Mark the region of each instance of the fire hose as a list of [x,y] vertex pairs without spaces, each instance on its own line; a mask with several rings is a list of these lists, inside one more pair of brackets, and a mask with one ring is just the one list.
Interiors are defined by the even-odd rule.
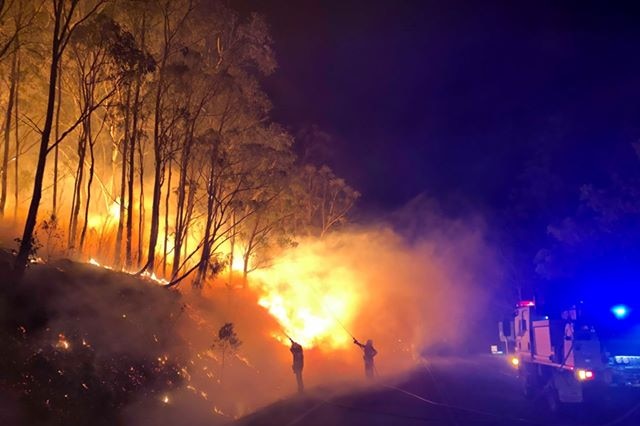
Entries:
[[[428,404],[433,406],[437,406],[453,410],[461,411],[495,418],[534,425],[541,425],[541,423],[523,418],[516,418],[474,409],[457,406],[428,399],[416,394],[394,386],[385,385],[384,387],[395,390]],[[546,423],[545,426],[549,426]]]
[[[360,407],[346,404],[334,401],[330,398],[322,398],[318,403],[313,405],[285,425],[292,426],[299,423],[309,415],[324,405],[330,405],[344,409],[363,412],[377,416],[382,416],[410,420],[415,420],[442,425],[442,419],[436,417],[414,416],[409,414],[397,413],[374,409],[367,407]],[[483,416],[483,417],[510,421],[514,424],[518,423],[522,423],[539,426],[548,426],[548,425],[522,418],[515,418],[463,407],[455,406],[431,400],[400,388],[394,386],[384,385],[385,388],[400,392],[415,399],[433,406],[455,410]],[[477,420],[466,419],[467,423],[471,420],[474,423],[486,423],[492,420],[475,419]]]
[[352,339],[357,340],[353,335],[344,325],[335,315],[331,310],[327,309],[326,305],[322,302],[322,296],[318,291],[313,284],[310,283],[309,286],[318,297],[318,300],[321,300],[320,304],[325,312],[327,312],[338,325],[349,335]]

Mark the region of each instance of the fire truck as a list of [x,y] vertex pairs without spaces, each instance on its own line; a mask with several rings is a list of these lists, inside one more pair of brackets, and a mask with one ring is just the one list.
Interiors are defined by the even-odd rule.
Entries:
[[640,399],[640,306],[616,304],[605,309],[590,310],[582,304],[573,305],[554,313],[541,311],[533,301],[521,301],[516,305],[513,317],[500,323],[500,333],[511,363],[516,367],[524,395],[530,399],[545,400],[550,410],[556,412],[565,407],[586,402],[605,402],[621,395]]

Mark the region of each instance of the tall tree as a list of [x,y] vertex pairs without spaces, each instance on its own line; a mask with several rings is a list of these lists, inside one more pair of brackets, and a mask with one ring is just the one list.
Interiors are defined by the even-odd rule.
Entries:
[[[12,120],[12,115],[14,111],[14,105],[17,94],[18,66],[19,46],[19,38],[17,35],[14,39],[15,47],[13,51],[13,55],[10,76],[10,81],[9,94],[6,109],[4,131],[4,147],[2,159],[2,165],[0,181],[0,217],[4,216],[6,201],[8,196],[7,185],[8,167],[10,139]],[[14,126],[18,126],[17,122],[15,122]],[[20,19],[19,14],[16,20]]]
[[[36,159],[35,178],[24,165],[19,171],[21,198],[33,179],[33,191],[16,267],[19,274],[23,272],[36,225],[40,201],[52,196],[52,211],[57,223],[64,224],[67,240],[83,259],[96,247],[114,247],[115,251],[98,253],[99,262],[109,263],[115,254],[115,267],[138,268],[141,272],[156,273],[161,259],[163,275],[172,277],[172,285],[188,277],[199,286],[241,257],[245,276],[270,249],[299,233],[324,234],[342,223],[358,195],[328,169],[308,170],[294,165],[292,138],[269,118],[271,104],[259,82],[276,68],[268,26],[258,15],[241,16],[222,0],[45,0],[47,14],[51,16],[44,32],[20,31],[16,39],[25,49],[9,48],[0,63],[10,89],[14,53],[18,53],[16,88],[0,93],[3,120],[0,132],[7,128],[7,107],[10,91],[21,98],[21,116],[13,104],[9,127],[15,130],[20,122],[20,138],[16,137],[16,163],[27,164]],[[43,172],[48,162],[53,180],[51,187],[43,184]],[[7,156],[0,148],[0,158],[13,162],[11,144]],[[0,46],[12,29],[1,28]],[[46,73],[39,69],[44,57],[48,63]],[[45,161],[52,150],[52,161]],[[33,0],[21,4],[38,4]]]
[[163,111],[167,86],[166,78],[167,68],[173,55],[177,53],[175,49],[179,32],[183,30],[188,18],[193,10],[193,2],[189,0],[185,2],[176,2],[165,0],[160,3],[162,29],[158,67],[158,78],[156,85],[154,104],[153,142],[154,172],[151,218],[147,259],[142,269],[150,273],[154,273],[156,248],[158,238],[160,218],[161,188],[163,183],[166,160],[166,140],[162,132],[168,127],[163,125]]
[[[131,267],[131,239],[132,231],[135,158],[135,146],[139,130],[140,104],[140,95],[144,76],[154,71],[155,63],[153,59],[145,50],[145,13],[143,10],[139,23],[136,14],[132,27],[133,32],[121,31],[113,48],[116,61],[115,73],[120,76],[123,88],[118,109],[121,113],[118,121],[124,129],[119,145],[120,149],[115,152],[120,154],[121,164],[120,184],[118,200],[119,208],[116,242],[115,265],[120,268],[123,236],[126,223],[126,260],[127,268]],[[113,169],[115,178],[115,166]],[[139,35],[138,40],[135,34]],[[117,158],[117,154],[112,157]]]
[[0,32],[0,63],[21,46],[17,41],[22,34],[38,24],[38,19],[45,5],[45,0],[0,0]]
[[[95,168],[95,159],[94,150],[96,139],[103,127],[105,119],[95,135],[92,124],[95,110],[110,99],[116,92],[121,82],[126,76],[118,72],[121,63],[128,60],[125,56],[129,53],[122,50],[123,39],[129,39],[116,22],[105,14],[97,14],[76,29],[70,43],[77,84],[76,101],[81,119],[77,150],[78,158],[68,235],[69,247],[74,249],[76,241],[76,233],[82,201],[80,196],[86,192],[84,219],[80,239],[80,250],[83,245],[87,227],[91,189]],[[87,151],[89,149],[89,172],[86,190],[83,182]]]
[[126,234],[125,255],[125,264],[127,269],[131,268],[133,263],[132,250],[134,186],[135,152],[136,144],[141,144],[141,135],[140,124],[142,116],[141,110],[142,106],[141,103],[144,80],[144,76],[154,71],[156,67],[155,61],[151,55],[146,52],[146,36],[147,30],[146,26],[147,20],[146,10],[142,9],[140,20],[135,21],[134,26],[134,33],[142,54],[139,59],[135,72],[132,121],[131,126],[131,140],[129,152],[129,171],[127,183],[128,188]]
[[[282,243],[286,238],[286,230],[283,223],[295,214],[287,194],[294,158],[291,149],[293,142],[293,138],[279,126],[274,124],[267,126],[259,126],[247,134],[251,142],[244,147],[248,174],[248,178],[252,181],[251,190],[246,192],[240,199],[236,209],[239,216],[248,218],[234,233],[239,236],[242,243],[239,252],[242,258],[242,270],[245,286],[247,275],[250,271],[250,259],[255,256],[258,251],[266,249],[273,241],[271,237],[275,230],[279,233],[277,244]],[[230,253],[232,263],[236,254],[233,246]]]
[[298,199],[298,214],[295,219],[298,233],[323,237],[330,230],[345,222],[348,214],[354,205],[360,194],[352,188],[342,179],[336,176],[328,166],[317,167],[312,165],[305,165],[299,169],[298,175],[294,182],[293,190],[297,193],[295,199]]
[[28,257],[32,248],[33,238],[42,192],[44,174],[52,127],[58,78],[58,65],[68,45],[70,39],[77,27],[102,8],[106,0],[98,0],[89,6],[84,13],[79,13],[77,9],[79,0],[52,0],[53,27],[51,37],[51,42],[47,104],[44,125],[42,130],[32,196],[14,268],[18,278],[22,277],[28,262]]

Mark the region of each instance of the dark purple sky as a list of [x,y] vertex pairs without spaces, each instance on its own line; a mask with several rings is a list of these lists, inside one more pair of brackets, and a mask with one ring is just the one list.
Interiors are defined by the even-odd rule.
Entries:
[[364,194],[361,206],[385,210],[395,209],[422,192],[441,200],[462,199],[482,209],[502,209],[515,202],[530,203],[534,209],[553,208],[547,204],[576,193],[580,184],[602,181],[613,172],[626,172],[639,167],[630,144],[640,138],[640,13],[619,3],[557,2],[415,1],[241,0],[242,7],[263,13],[271,25],[280,69],[264,83],[275,104],[274,118],[295,131],[312,123],[333,135],[328,162]]

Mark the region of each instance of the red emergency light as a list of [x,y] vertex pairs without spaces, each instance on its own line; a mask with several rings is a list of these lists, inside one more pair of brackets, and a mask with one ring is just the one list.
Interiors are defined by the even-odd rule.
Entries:
[[528,301],[524,300],[526,301],[519,301],[516,306],[519,307],[534,307],[535,305],[536,304],[532,301]]
[[594,379],[594,372],[590,370],[579,369],[576,373],[578,380],[583,381],[590,380]]

